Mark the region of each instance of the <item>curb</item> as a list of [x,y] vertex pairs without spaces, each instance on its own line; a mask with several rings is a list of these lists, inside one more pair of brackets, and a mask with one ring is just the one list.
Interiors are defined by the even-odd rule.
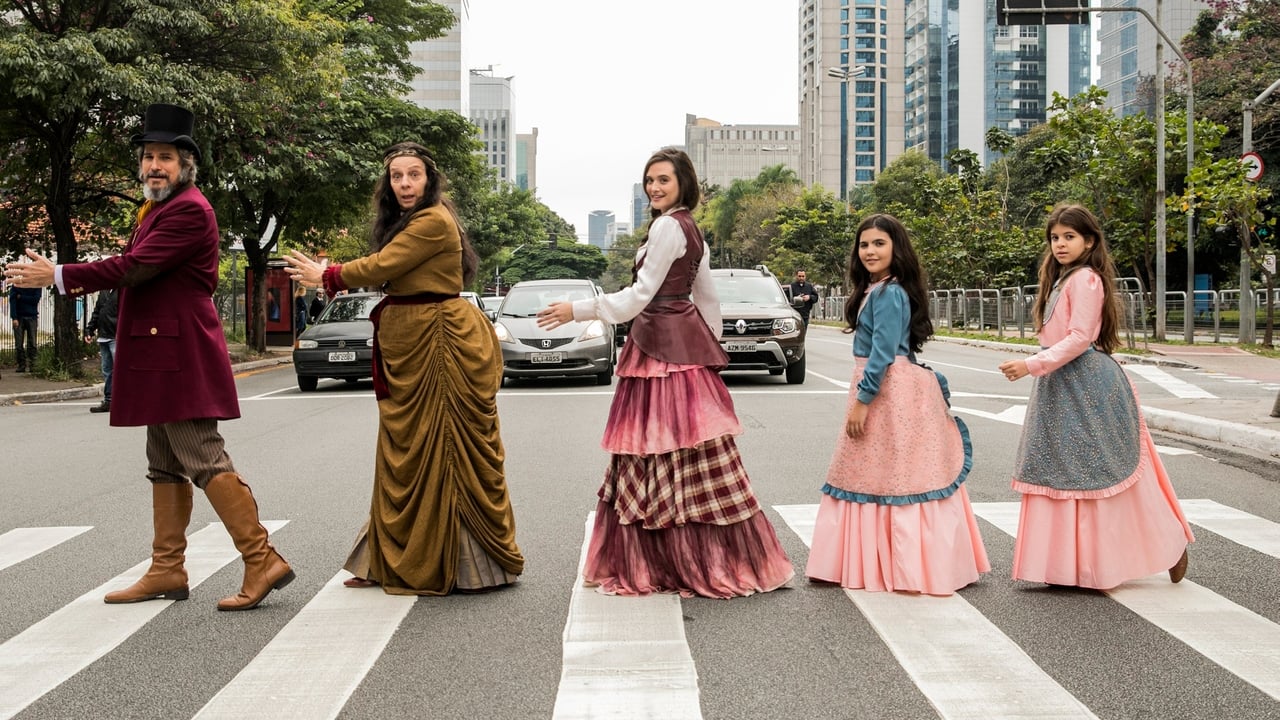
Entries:
[[1171,410],[1142,406],[1142,412],[1149,428],[1215,442],[1234,447],[1263,453],[1272,458],[1280,458],[1280,432],[1253,427],[1245,424],[1222,420],[1215,420]]
[[[1026,354],[1033,354],[1039,351],[1039,346],[1023,344],[935,335],[931,340],[947,342],[957,344],[995,349]],[[1157,356],[1140,355],[1117,352],[1112,355],[1120,364],[1137,364],[1184,368],[1198,368],[1198,366],[1181,360]]]
[[[102,397],[103,383],[98,383],[93,385],[53,390],[0,395],[0,407],[24,404],[46,403]],[[287,356],[251,361],[232,365],[233,374],[279,365],[292,364],[292,357]]]

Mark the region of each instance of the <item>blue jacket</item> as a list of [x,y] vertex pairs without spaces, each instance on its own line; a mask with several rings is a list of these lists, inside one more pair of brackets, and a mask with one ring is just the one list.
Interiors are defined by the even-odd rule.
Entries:
[[43,293],[41,288],[23,288],[13,287],[10,291],[10,319],[29,319],[38,317],[39,303]]

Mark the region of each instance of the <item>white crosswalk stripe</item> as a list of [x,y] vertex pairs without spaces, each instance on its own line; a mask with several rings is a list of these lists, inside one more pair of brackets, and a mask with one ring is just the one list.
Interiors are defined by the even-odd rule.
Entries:
[[91,526],[71,526],[65,527],[30,528],[17,528],[0,535],[0,570],[17,564],[90,530]]
[[[1127,583],[1105,592],[1110,597],[1203,655],[1274,698],[1280,701],[1280,626],[1253,612],[1189,580],[1172,585],[1166,574],[1162,573]],[[972,504],[975,513],[1009,535],[1016,536],[1019,512],[1019,502]],[[1187,514],[1190,522],[1198,522],[1195,514]]]
[[1216,396],[1203,389],[1174,376],[1163,369],[1152,365],[1126,365],[1125,369],[1129,372],[1145,379],[1178,398],[1207,399],[1215,398]]
[[[1049,676],[1023,650],[959,595],[940,597],[845,590],[847,596],[870,623],[943,718],[983,720],[991,718],[1094,718],[1094,714]],[[773,506],[795,533],[810,546],[817,512],[816,505]]]
[[668,719],[701,719],[696,669],[685,636],[679,595],[608,597],[582,586],[581,574],[594,521],[593,512],[587,518],[578,576],[574,579],[567,622],[565,626],[562,672],[553,717],[558,719],[614,717]]
[[353,590],[341,586],[350,573],[340,572],[268,643],[260,653],[195,716],[202,720],[226,718],[237,720],[248,717],[293,718],[300,720],[317,720],[336,717],[413,606],[416,597],[389,595],[376,588]]
[[[174,601],[162,600],[110,606],[103,602],[104,594],[129,586],[149,568],[150,561],[146,560],[87,593],[0,645],[0,720],[12,717],[32,702],[122,643],[170,605]],[[186,565],[190,587],[196,587],[230,562],[240,557],[222,523],[212,523],[189,536]],[[282,528],[288,521],[263,521],[270,533]]]

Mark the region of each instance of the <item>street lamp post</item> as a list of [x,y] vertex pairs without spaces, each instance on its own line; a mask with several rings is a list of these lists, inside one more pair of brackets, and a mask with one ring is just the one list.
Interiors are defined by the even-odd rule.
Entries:
[[[1252,274],[1248,250],[1242,241],[1240,264],[1240,327],[1238,341],[1244,343],[1251,343],[1255,341],[1256,323],[1256,309],[1253,303],[1253,294],[1251,288],[1251,278]],[[1242,156],[1253,150],[1252,138],[1253,110],[1280,87],[1280,79],[1278,79],[1252,101],[1243,101],[1242,106]],[[1280,394],[1278,394],[1276,409],[1280,413]]]
[[841,80],[840,126],[840,198],[842,203],[848,203],[848,129],[849,125],[847,108],[848,104],[848,82],[850,78],[856,78],[865,76],[868,70],[864,65],[853,68],[829,68],[826,74],[830,77]]
[[[502,286],[500,270],[500,261],[495,263],[495,295],[501,296],[501,286]],[[521,244],[511,251],[508,256],[508,260],[518,252],[527,244]]]

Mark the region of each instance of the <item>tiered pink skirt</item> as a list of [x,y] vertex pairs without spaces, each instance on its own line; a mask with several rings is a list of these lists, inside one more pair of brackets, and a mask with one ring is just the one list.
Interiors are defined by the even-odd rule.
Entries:
[[[871,405],[862,437],[848,438],[842,422],[819,508],[806,573],[812,579],[836,583],[847,588],[874,591],[903,591],[945,596],[976,581],[990,566],[964,483],[971,460],[971,450],[963,426],[950,415],[935,373],[900,356],[887,370],[880,392]],[[863,368],[861,359],[851,382],[849,404],[852,409]]]
[[[1014,554],[1013,577],[1020,580],[1110,590],[1128,580],[1166,571],[1174,565],[1194,537],[1143,419],[1140,426],[1141,447],[1136,480],[1115,496],[1086,499],[1074,499],[1024,492]],[[1015,489],[1023,490],[1027,487],[1015,481]]]
[[649,358],[629,343],[624,346],[617,370],[619,380],[602,446],[613,455],[603,484],[583,574],[586,582],[609,594],[638,595],[666,593],[717,598],[726,598],[773,590],[785,584],[795,572],[772,526],[758,506],[732,436],[742,432],[730,396],[718,374],[700,365],[677,365]]

